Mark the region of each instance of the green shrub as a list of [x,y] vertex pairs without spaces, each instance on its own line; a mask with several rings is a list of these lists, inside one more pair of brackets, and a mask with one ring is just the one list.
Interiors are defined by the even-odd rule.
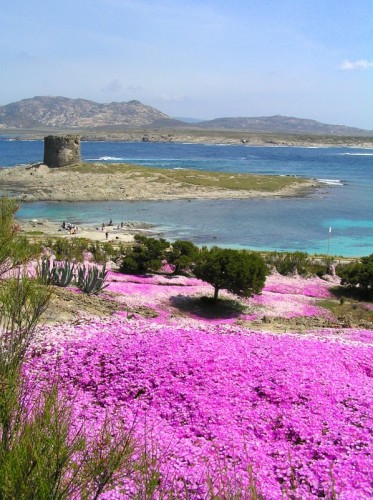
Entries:
[[135,245],[123,257],[119,270],[123,273],[145,273],[151,271],[157,271],[161,268],[163,259],[165,258],[166,250],[170,245],[166,240],[153,238],[140,235],[135,235]]
[[183,240],[176,240],[171,246],[170,250],[167,254],[167,261],[175,266],[174,273],[175,274],[182,272],[184,272],[192,267],[195,263],[198,257],[199,250],[198,247],[191,242]]
[[302,276],[307,276],[312,274],[311,268],[312,262],[307,253],[301,252],[290,252],[286,253],[278,252],[271,252],[266,255],[265,259],[267,264],[271,268],[275,268],[278,272],[284,276],[297,273]]
[[5,197],[0,198],[0,277],[11,270],[26,263],[33,258],[37,257],[40,253],[40,245],[29,243],[26,238],[19,235],[19,226],[14,217],[18,209],[18,206],[15,200]]
[[116,249],[111,243],[107,242],[99,242],[90,242],[86,250],[91,253],[93,257],[94,262],[101,264],[105,263],[109,260],[113,260],[119,256],[120,250]]
[[246,297],[260,293],[265,283],[266,276],[268,271],[263,258],[258,253],[213,247],[211,250],[203,249],[200,255],[194,271],[196,277],[210,283],[214,288],[214,301],[218,300],[218,293],[220,289],[225,289],[237,295]]
[[323,256],[323,257],[318,258],[310,259],[309,268],[309,274],[312,275],[316,275],[320,277],[321,277],[327,274],[331,274],[332,272],[332,266],[334,265],[335,261],[334,257]]
[[342,266],[338,266],[337,272],[341,279],[341,284],[351,288],[359,288],[364,293],[371,297],[373,292],[373,254],[361,258],[360,261],[350,263]]
[[53,253],[57,261],[68,260],[78,262],[84,262],[84,252],[87,251],[90,243],[89,240],[82,238],[75,238],[71,239],[61,238],[47,240],[47,245]]

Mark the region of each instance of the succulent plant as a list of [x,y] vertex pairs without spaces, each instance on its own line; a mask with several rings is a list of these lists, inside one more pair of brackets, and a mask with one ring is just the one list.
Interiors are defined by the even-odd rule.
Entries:
[[74,272],[75,266],[68,261],[65,261],[61,263],[52,262],[51,259],[44,258],[38,266],[36,270],[38,276],[41,281],[46,284],[52,284],[57,286],[64,287],[68,286],[73,280],[75,276]]
[[87,266],[83,265],[78,268],[78,273],[77,284],[80,289],[85,293],[89,294],[93,294],[97,293],[101,291],[108,286],[105,282],[108,272],[106,269],[106,264],[104,264],[101,270],[95,266]]
[[57,286],[64,287],[68,286],[73,280],[75,276],[74,272],[75,268],[74,264],[73,264],[68,261],[64,261],[64,262],[58,265],[54,263],[51,271],[52,277],[52,284]]
[[45,284],[51,284],[52,277],[51,272],[51,260],[47,258],[43,258],[41,262],[38,265],[36,269],[36,273],[39,279]]

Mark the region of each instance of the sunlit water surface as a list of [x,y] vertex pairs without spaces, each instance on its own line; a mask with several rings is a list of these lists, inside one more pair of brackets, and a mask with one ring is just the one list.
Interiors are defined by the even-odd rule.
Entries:
[[[367,255],[373,252],[373,150],[345,148],[310,148],[177,144],[98,142],[81,142],[82,156],[85,161],[116,162],[130,162],[142,165],[168,169],[181,168],[225,172],[291,175],[320,179],[324,186],[306,197],[292,198],[233,200],[184,200],[157,202],[95,202],[65,203],[39,202],[22,204],[18,216],[27,219],[40,218],[98,225],[113,218],[114,223],[129,221],[142,221],[154,224],[154,230],[171,240],[179,238],[191,240],[200,245],[215,245],[236,248],[279,250],[300,250],[312,253],[328,253],[349,256]],[[43,141],[16,141],[4,136],[0,140],[0,166],[11,167],[18,164],[43,161]]]

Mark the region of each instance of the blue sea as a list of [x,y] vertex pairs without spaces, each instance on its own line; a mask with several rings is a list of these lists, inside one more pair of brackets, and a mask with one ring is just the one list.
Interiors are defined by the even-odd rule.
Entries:
[[[287,251],[301,250],[311,253],[327,253],[346,256],[363,256],[373,252],[373,149],[334,148],[268,147],[256,147],[245,145],[221,145],[111,142],[81,142],[83,161],[127,162],[167,169],[194,169],[221,172],[290,175],[320,179],[323,187],[305,197],[238,200],[190,200],[147,202],[113,202],[71,203],[41,202],[22,204],[17,216],[24,219],[45,218],[53,220],[97,225],[110,219],[115,223],[130,221],[143,221],[154,225],[154,231],[172,241],[178,238],[191,240],[199,245],[217,245],[223,247]],[[20,141],[8,136],[0,136],[0,167],[10,167],[24,163],[41,162],[43,158],[43,141]]]

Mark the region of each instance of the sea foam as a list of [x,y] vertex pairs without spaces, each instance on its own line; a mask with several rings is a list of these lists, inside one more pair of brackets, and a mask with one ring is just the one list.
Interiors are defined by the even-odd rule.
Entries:
[[343,180],[335,179],[325,179],[319,178],[321,179],[316,179],[320,182],[324,184],[339,186],[343,186],[345,184],[341,181]]

